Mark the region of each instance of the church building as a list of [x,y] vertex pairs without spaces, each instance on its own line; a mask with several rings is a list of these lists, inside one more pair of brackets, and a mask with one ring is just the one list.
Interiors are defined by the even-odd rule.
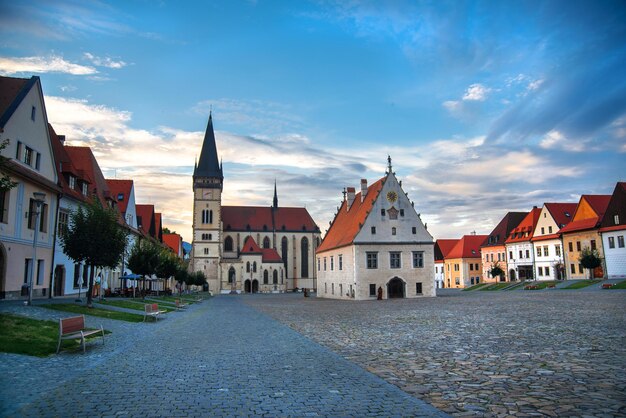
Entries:
[[345,188],[343,201],[323,241],[317,250],[318,297],[326,298],[363,300],[381,298],[414,298],[435,295],[434,258],[434,241],[396,177],[389,157],[387,175],[369,186],[366,179],[361,180],[361,191],[357,194],[354,187]]
[[314,267],[315,251],[320,241],[320,231],[305,207],[280,207],[275,183],[272,206],[222,206],[222,195],[224,182],[223,167],[218,157],[212,118],[210,113],[200,156],[194,168],[193,179],[194,202],[193,213],[193,233],[190,271],[202,271],[208,279],[209,291],[216,293],[229,293],[284,292],[299,288],[316,288],[316,273]]

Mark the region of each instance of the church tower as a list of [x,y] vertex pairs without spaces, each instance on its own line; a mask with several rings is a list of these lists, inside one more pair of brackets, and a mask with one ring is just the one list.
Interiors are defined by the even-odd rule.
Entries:
[[209,290],[215,293],[220,291],[219,267],[221,252],[221,195],[223,188],[223,170],[218,158],[211,113],[210,114],[202,146],[200,157],[194,168],[193,179],[194,202],[193,211],[193,233],[191,271],[202,271],[205,275],[209,284]]

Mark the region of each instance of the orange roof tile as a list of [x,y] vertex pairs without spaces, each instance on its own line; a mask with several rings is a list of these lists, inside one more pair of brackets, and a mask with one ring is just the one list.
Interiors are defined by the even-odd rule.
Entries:
[[258,254],[262,255],[262,263],[271,263],[282,262],[282,259],[275,249],[269,248],[260,248],[254,239],[249,235],[245,240],[240,254]]
[[163,234],[163,243],[169,247],[174,253],[180,257],[182,257],[182,238],[179,234],[175,233],[169,234]]
[[[111,179],[106,179],[107,184],[111,193],[112,198],[116,200],[119,209],[121,213],[125,214],[129,200],[133,185],[133,180]],[[119,198],[121,195],[121,199]]]
[[571,222],[574,214],[579,203],[544,203],[544,205],[550,213],[560,229]]
[[92,152],[91,148],[87,147],[67,146],[63,147],[71,159],[74,166],[83,176],[85,180],[89,183],[88,187],[90,194],[96,194],[103,204],[103,205],[107,205],[107,200],[111,198],[108,186],[96,159]]
[[442,261],[447,257],[449,253],[460,240],[461,239],[438,239],[435,244],[434,251],[435,257],[435,261]]
[[319,253],[333,249],[343,247],[351,244],[363,225],[370,211],[384,184],[385,176],[368,187],[365,199],[361,203],[361,193],[356,194],[354,201],[349,210],[346,209],[348,202],[344,200],[330,227],[317,251]]
[[481,258],[480,248],[485,242],[489,235],[464,235],[449,252],[446,258],[450,259],[463,258]]
[[[539,215],[541,211],[541,208],[534,207],[526,216],[520,223],[519,225],[512,230],[510,236],[506,239],[505,243],[509,243],[530,241],[533,235],[533,232],[539,218]],[[524,236],[527,231],[528,235]]]
[[306,231],[313,232],[319,230],[306,208],[288,207],[282,207],[274,208],[270,207],[248,206],[222,206],[221,211],[223,227],[225,231],[270,231],[274,230],[279,231]]
[[137,216],[138,228],[147,236],[154,238],[156,238],[156,234],[154,216],[154,205],[146,204],[136,204],[136,212]]

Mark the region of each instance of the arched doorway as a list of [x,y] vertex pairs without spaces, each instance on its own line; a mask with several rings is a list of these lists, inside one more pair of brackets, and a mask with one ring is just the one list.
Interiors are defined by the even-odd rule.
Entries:
[[253,280],[252,283],[252,293],[258,293],[259,284],[258,280]]
[[244,292],[247,293],[251,293],[251,281],[249,280],[245,280],[244,285]]
[[510,281],[516,281],[516,274],[514,269],[511,269],[509,272]]
[[234,267],[230,267],[228,274],[228,282],[230,285],[234,285],[236,281],[236,272]]
[[387,285],[387,292],[388,298],[405,298],[405,284],[403,280],[398,277],[395,277],[389,281]]
[[57,265],[54,271],[54,291],[53,296],[61,296],[65,293],[63,292],[65,279],[65,267],[62,265]]

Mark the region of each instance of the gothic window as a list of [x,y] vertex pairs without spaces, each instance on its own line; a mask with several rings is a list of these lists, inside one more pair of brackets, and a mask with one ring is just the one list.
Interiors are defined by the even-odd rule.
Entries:
[[209,209],[206,209],[202,210],[202,223],[205,224],[209,223],[211,217],[212,219],[212,211],[207,210]]
[[213,212],[211,209],[209,212],[209,221],[208,223],[212,224],[213,222]]
[[284,265],[287,266],[288,254],[288,241],[287,237],[283,237],[281,241],[281,254]]
[[253,262],[253,272],[257,272],[257,263],[255,262]]
[[232,267],[229,269],[228,278],[228,282],[229,284],[233,284],[235,282],[236,276],[236,272],[234,267]]
[[269,237],[265,237],[263,240],[263,248],[270,248],[270,241]]
[[233,251],[233,241],[232,237],[229,236],[225,238],[224,245],[224,251],[228,251],[229,252]]
[[263,275],[263,284],[267,284],[269,283],[268,276],[268,271],[266,270],[264,270]]
[[250,272],[250,262],[247,262],[246,265],[246,272]]
[[308,239],[304,236],[301,241],[301,277],[303,278],[307,278],[309,277],[308,268],[308,256],[309,248]]
[[278,270],[274,270],[273,273],[273,284],[278,284]]

